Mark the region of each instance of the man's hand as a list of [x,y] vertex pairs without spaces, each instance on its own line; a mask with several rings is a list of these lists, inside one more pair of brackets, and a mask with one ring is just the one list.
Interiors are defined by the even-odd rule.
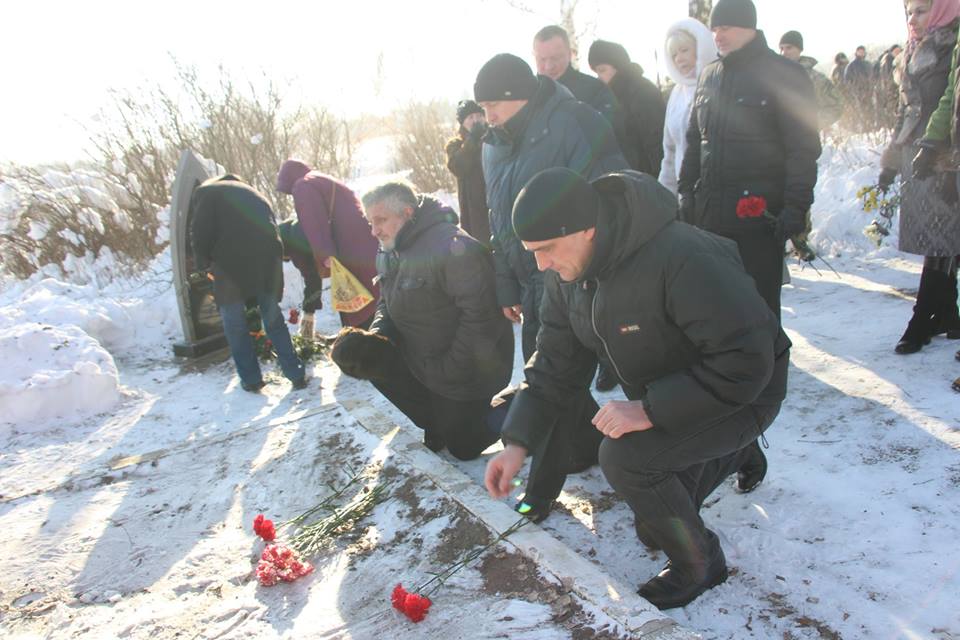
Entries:
[[806,232],[806,216],[804,212],[800,212],[792,209],[784,209],[779,216],[775,219],[774,228],[774,232],[777,237],[784,240],[794,237],[802,233]]
[[487,466],[484,480],[486,488],[493,498],[503,498],[510,494],[513,487],[512,481],[522,466],[527,454],[527,450],[519,445],[507,444],[504,450],[490,460]]
[[643,431],[654,428],[640,401],[610,401],[594,416],[592,422],[596,428],[606,436],[615,439],[632,432]]
[[503,307],[502,309],[505,317],[512,322],[517,324],[521,323],[522,317],[522,309],[521,305],[516,305],[508,307]]

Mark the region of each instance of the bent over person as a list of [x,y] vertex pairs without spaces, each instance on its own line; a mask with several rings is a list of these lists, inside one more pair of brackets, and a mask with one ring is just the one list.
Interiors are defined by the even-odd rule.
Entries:
[[610,484],[634,511],[637,536],[649,547],[662,549],[670,559],[663,571],[640,587],[639,594],[661,609],[683,606],[728,577],[725,560],[717,535],[705,527],[699,513],[705,498],[731,474],[738,471],[738,489],[745,492],[754,489],[766,473],[766,460],[756,441],[776,418],[785,395],[790,342],[744,270],[735,243],[677,221],[675,196],[650,176],[630,171],[604,176],[590,183],[567,169],[550,169],[535,176],[518,196],[512,223],[526,248],[534,253],[539,269],[547,271],[537,351],[525,368],[525,378],[502,427],[505,449],[488,463],[484,482],[492,496],[505,497],[528,452],[542,450],[544,441],[569,440],[574,434],[557,427],[557,418],[570,410],[570,402],[589,387],[595,359],[605,360],[615,372],[629,401],[610,401],[597,412],[592,422],[603,437],[599,450],[600,467]]
[[492,398],[508,384],[512,373],[514,340],[511,327],[496,304],[494,270],[488,250],[456,226],[456,213],[430,197],[417,195],[408,183],[388,182],[363,196],[365,215],[381,247],[377,264],[382,295],[370,331],[344,330],[333,347],[332,359],[348,375],[368,380],[424,432],[424,444],[434,452],[446,447],[455,458],[473,459],[498,438],[499,427],[486,425]]

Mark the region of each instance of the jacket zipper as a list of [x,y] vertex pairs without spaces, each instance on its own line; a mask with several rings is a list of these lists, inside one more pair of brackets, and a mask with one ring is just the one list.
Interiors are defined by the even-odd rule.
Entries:
[[596,287],[593,298],[591,308],[591,321],[594,332],[600,341],[611,365],[612,365],[617,376],[620,381],[625,384],[630,384],[621,373],[619,368],[614,359],[607,343],[601,335],[598,329],[596,319],[596,306],[600,287],[599,280],[594,280]]

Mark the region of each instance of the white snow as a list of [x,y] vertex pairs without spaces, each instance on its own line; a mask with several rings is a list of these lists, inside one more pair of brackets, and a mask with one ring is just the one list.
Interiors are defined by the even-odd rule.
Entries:
[[[324,403],[359,400],[395,417],[396,411],[367,384],[341,378],[335,368],[319,362],[309,368],[316,380],[306,392],[293,393],[271,363],[264,368],[271,383],[261,396],[240,391],[231,361],[194,365],[173,362],[170,347],[180,331],[167,250],[141,274],[130,274],[109,253],[70,259],[65,269],[48,267],[27,281],[3,280],[0,307],[0,479],[0,528],[17,532],[0,590],[4,600],[0,628],[19,637],[144,637],[179,633],[209,637],[450,637],[451,628],[467,637],[553,638],[549,612],[540,604],[488,595],[473,601],[481,578],[471,569],[439,595],[426,623],[416,627],[379,610],[398,575],[406,582],[437,566],[407,542],[416,533],[395,501],[377,507],[365,538],[353,542],[364,560],[332,555],[311,578],[267,591],[251,585],[250,519],[261,510],[282,521],[310,503],[340,471],[328,469],[337,453],[348,449],[359,464],[381,459],[390,444],[372,439],[343,415],[316,413]],[[823,150],[811,241],[840,274],[789,264],[793,281],[783,292],[783,323],[793,343],[789,397],[768,435],[770,472],[758,491],[743,497],[723,486],[705,504],[704,519],[721,537],[732,573],[728,581],[670,616],[707,638],[960,638],[960,563],[955,552],[960,506],[960,398],[948,385],[960,372],[953,355],[960,345],[940,337],[914,356],[896,356],[892,350],[910,315],[921,259],[896,251],[896,225],[879,250],[861,231],[874,217],[862,211],[855,191],[877,180],[880,140],[855,139]],[[596,468],[569,479],[559,508],[543,526],[624,584],[640,584],[658,571],[665,559],[636,542],[630,514]],[[351,185],[360,190],[385,176],[389,138],[359,153],[365,170]],[[283,314],[301,300],[302,280],[287,264]],[[450,522],[442,509],[420,537],[424,546]],[[317,318],[318,332],[333,333],[340,324],[327,305]],[[441,454],[479,482],[485,459],[463,464]],[[423,510],[444,496],[423,487]],[[0,212],[11,208],[0,191]],[[64,188],[78,183],[60,176]]]

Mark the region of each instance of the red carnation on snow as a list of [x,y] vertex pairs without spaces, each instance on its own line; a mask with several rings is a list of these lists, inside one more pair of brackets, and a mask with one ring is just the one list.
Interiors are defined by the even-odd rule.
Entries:
[[736,211],[737,218],[743,219],[756,218],[764,215],[767,208],[767,203],[764,197],[758,196],[747,196],[740,199],[737,204]]
[[291,582],[312,572],[315,568],[308,562],[302,562],[293,550],[283,545],[271,544],[264,549],[256,570],[256,576],[262,586],[275,586],[279,581]]
[[270,542],[276,538],[276,532],[274,524],[272,520],[266,519],[263,514],[259,514],[254,520],[253,527],[254,533],[265,540],[265,541]]
[[298,324],[300,317],[299,310],[295,308],[291,308],[289,312],[288,323],[291,324]]
[[432,603],[430,599],[417,593],[411,593],[406,591],[401,584],[397,584],[394,589],[391,595],[391,600],[393,607],[405,615],[413,622],[418,623],[424,619]]

